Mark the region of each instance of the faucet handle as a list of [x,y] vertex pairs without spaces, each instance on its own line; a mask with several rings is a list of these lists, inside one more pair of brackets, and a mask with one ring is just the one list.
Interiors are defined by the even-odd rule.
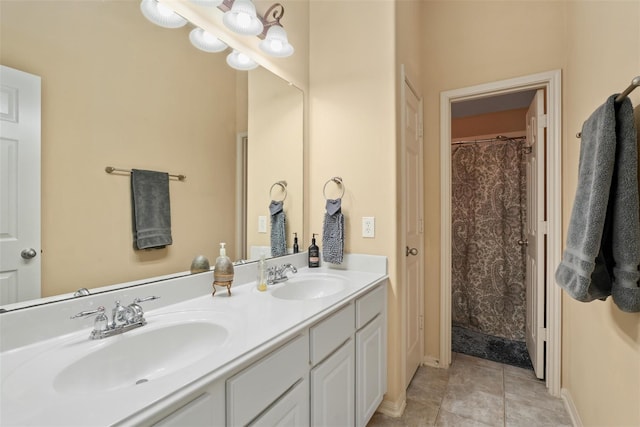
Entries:
[[158,296],[148,296],[142,298],[136,297],[133,302],[134,304],[138,304],[144,302],[150,301],[153,300],[161,298]]
[[80,312],[75,315],[70,317],[70,319],[81,318],[97,314],[100,316],[105,314],[105,307],[100,305],[97,309],[93,310],[89,310]]

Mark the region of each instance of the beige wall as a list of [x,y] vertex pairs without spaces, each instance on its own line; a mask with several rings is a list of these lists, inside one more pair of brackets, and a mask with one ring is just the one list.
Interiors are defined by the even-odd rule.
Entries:
[[481,135],[489,135],[493,136],[506,133],[523,131],[518,136],[523,135],[526,128],[526,116],[527,108],[518,109],[489,113],[451,119],[451,135],[452,139],[469,137]]
[[[574,301],[565,294],[563,301],[563,369],[562,386],[570,391],[584,425],[640,426],[640,313],[631,314],[622,312],[610,301],[585,304]],[[611,94],[624,90],[633,77],[640,75],[640,1],[628,2],[569,2],[567,6],[566,45],[567,63],[564,75],[563,121],[565,142],[563,148],[563,213],[565,228],[569,219],[577,180],[577,171],[580,143],[574,136],[591,113]],[[636,118],[640,116],[640,88],[629,97],[636,107]],[[604,22],[616,23],[613,27],[602,26]],[[635,120],[639,130],[640,120]]]
[[[640,3],[623,1],[591,2],[586,1],[554,2],[431,1],[425,3],[423,18],[423,81],[425,104],[425,170],[426,196],[425,203],[427,231],[425,236],[427,272],[425,303],[426,307],[426,356],[437,359],[439,352],[440,221],[439,186],[439,95],[442,91],[555,69],[563,69],[563,227],[565,233],[575,191],[579,145],[574,135],[588,116],[611,93],[623,90],[640,70]],[[640,315],[622,313],[610,302],[578,303],[563,295],[562,387],[568,390],[585,425],[640,425]],[[634,106],[640,104],[640,93],[633,93]]]
[[[249,128],[247,179],[248,184],[247,205],[248,226],[247,233],[247,247],[260,246],[269,248],[271,226],[269,208],[270,200],[284,200],[284,205],[287,249],[292,249],[294,231],[301,237],[303,232],[303,169],[301,161],[303,157],[303,95],[299,90],[266,70],[259,68],[249,74]],[[265,216],[267,220],[267,233],[258,233],[258,216]],[[278,181],[287,182],[286,195],[280,186],[271,187]],[[271,256],[268,250],[264,255]]]
[[561,2],[430,1],[425,3],[423,16],[422,35],[423,44],[422,57],[425,117],[425,249],[426,276],[425,281],[425,328],[426,356],[431,359],[439,359],[440,273],[440,121],[440,92],[453,89],[555,69],[563,68],[565,60],[565,47],[563,42],[565,19],[565,5]]
[[[188,270],[194,255],[201,254],[215,260],[219,241],[233,243],[235,167],[235,144],[235,72],[224,63],[224,58],[193,49],[188,40],[188,28],[169,30],[152,25],[140,14],[138,2],[2,2],[2,64],[42,76],[42,287],[44,296],[174,272]],[[188,175],[185,182],[170,180],[173,245],[161,250],[134,251],[132,247],[130,181],[127,175],[108,175],[103,169],[108,165],[123,168],[151,169]],[[111,54],[116,52],[121,59],[113,60]]]
[[[394,43],[394,3],[390,1],[336,1],[314,0],[310,2],[310,40],[309,141],[307,177],[309,205],[307,235],[321,233],[325,204],[322,190],[326,181],[334,176],[342,176],[346,189],[343,202],[346,232],[345,252],[388,255],[391,279],[389,310],[389,395],[396,396],[401,393],[396,374],[399,364],[397,353],[399,346],[395,247],[396,243],[396,190],[395,151],[396,131],[394,122],[396,77]],[[374,239],[361,238],[361,219],[364,215],[376,217],[376,235]],[[362,19],[363,10],[367,19]]]

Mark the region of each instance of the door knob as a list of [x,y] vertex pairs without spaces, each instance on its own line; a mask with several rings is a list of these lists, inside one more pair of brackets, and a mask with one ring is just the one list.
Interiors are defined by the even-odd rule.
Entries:
[[406,250],[406,256],[412,255],[415,256],[418,254],[418,249],[416,248],[409,248],[407,245]]
[[21,252],[21,257],[24,259],[30,259],[34,258],[37,254],[36,250],[32,248],[28,248],[30,249],[23,249]]
[[528,241],[527,240],[523,240],[521,239],[517,241],[518,245],[522,246],[526,246],[528,245]]

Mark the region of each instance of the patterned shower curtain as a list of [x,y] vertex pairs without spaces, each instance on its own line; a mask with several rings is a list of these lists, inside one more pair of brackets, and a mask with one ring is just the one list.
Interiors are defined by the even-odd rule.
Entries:
[[518,240],[523,239],[526,210],[526,180],[523,153],[525,139],[485,143],[452,145],[452,324],[490,335],[523,342],[525,338],[525,247],[518,244]]

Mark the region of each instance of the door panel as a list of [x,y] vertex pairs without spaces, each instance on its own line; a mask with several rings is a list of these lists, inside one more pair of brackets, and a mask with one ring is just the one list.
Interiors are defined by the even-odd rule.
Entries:
[[405,386],[409,384],[417,369],[422,364],[424,342],[422,321],[423,317],[423,252],[422,235],[423,229],[422,158],[421,111],[421,102],[410,87],[405,81],[403,88],[405,94],[404,113],[404,162],[405,166],[404,187],[404,206],[406,241],[406,269],[405,316],[406,330],[405,334],[406,344],[406,361]]
[[526,343],[537,378],[544,378],[544,344],[546,332],[544,325],[545,286],[544,263],[544,250],[546,227],[544,205],[545,196],[544,181],[545,124],[544,107],[544,90],[538,90],[530,106],[526,116],[527,128],[527,158],[526,168],[527,190],[527,203],[525,239],[522,244],[526,245]]
[[40,77],[29,74],[0,65],[0,305],[8,304],[40,297],[40,118]]

